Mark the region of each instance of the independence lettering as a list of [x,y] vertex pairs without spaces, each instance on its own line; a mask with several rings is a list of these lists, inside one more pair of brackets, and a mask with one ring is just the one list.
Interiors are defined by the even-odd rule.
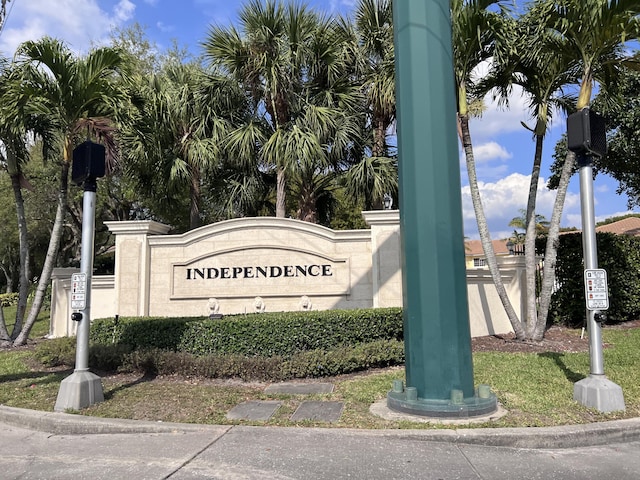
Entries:
[[249,266],[197,268],[186,268],[186,280],[194,280],[203,279],[207,280],[222,279],[240,279],[273,278],[320,277],[333,277],[332,265],[328,264],[323,265],[297,265],[275,266]]

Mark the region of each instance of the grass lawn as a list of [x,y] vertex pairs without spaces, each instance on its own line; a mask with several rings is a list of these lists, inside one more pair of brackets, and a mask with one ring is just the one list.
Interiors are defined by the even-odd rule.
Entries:
[[[321,380],[334,382],[334,393],[312,396],[290,395],[267,395],[262,392],[266,384],[235,381],[177,377],[151,378],[133,375],[103,376],[104,401],[79,412],[85,415],[171,422],[222,424],[263,424],[285,426],[301,425],[358,428],[435,428],[430,424],[388,421],[369,413],[370,404],[386,397],[393,379],[404,378],[404,368],[398,367]],[[547,426],[584,423],[640,416],[640,329],[605,329],[602,336],[607,347],[604,351],[605,369],[608,378],[623,388],[626,406],[626,412],[605,414],[583,407],[572,400],[574,382],[589,375],[589,353],[516,353],[482,352],[474,354],[475,384],[489,384],[508,413],[505,417],[489,424],[473,424],[469,427],[504,427]],[[35,365],[28,350],[0,351],[0,404],[17,407],[53,411],[60,381],[72,371],[54,372]],[[309,399],[343,401],[345,407],[340,421],[334,424],[294,423],[288,419],[301,402]],[[269,422],[228,421],[225,416],[229,409],[245,400],[282,400],[283,405]]]

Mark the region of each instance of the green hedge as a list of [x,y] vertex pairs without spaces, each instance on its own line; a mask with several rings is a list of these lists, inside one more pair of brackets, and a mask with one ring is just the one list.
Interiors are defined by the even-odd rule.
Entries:
[[380,340],[402,340],[403,322],[401,308],[338,310],[303,312],[286,312],[228,316],[216,320],[197,318],[128,318],[95,320],[91,329],[91,340],[95,343],[105,344],[116,343],[129,345],[133,350],[148,349],[160,349],[188,353],[201,356],[215,354],[271,357],[276,356],[289,357],[299,352],[314,350],[330,350],[342,345],[354,345]]
[[404,346],[401,340],[378,340],[371,342],[359,344],[353,347],[343,346],[330,350],[321,349],[299,352],[286,359],[280,356],[262,357],[263,356],[223,355],[216,354],[203,356],[197,356],[186,353],[155,349],[134,351],[123,355],[120,371],[136,371],[159,375],[180,375],[213,378],[228,378],[237,377],[246,380],[256,380],[279,381],[296,378],[323,377],[349,373],[361,370],[402,364],[404,360]]
[[0,294],[0,306],[3,307],[8,307],[15,306],[17,305],[19,296],[18,293],[6,293],[4,294]]
[[[596,233],[599,268],[606,269],[609,289],[609,308],[606,313],[608,323],[615,323],[640,318],[640,238],[608,233]],[[574,327],[583,325],[585,316],[586,304],[584,293],[584,272],[581,234],[566,234],[560,236],[556,269],[557,280],[560,287],[553,295],[550,315],[554,322]]]

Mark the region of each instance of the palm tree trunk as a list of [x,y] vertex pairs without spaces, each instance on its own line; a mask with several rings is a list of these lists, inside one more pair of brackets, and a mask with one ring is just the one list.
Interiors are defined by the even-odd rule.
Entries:
[[564,163],[560,178],[551,218],[549,230],[546,245],[543,273],[543,278],[541,287],[537,322],[535,330],[532,335],[532,339],[538,341],[542,339],[546,328],[547,320],[553,288],[555,281],[555,272],[560,223],[568,186],[575,164],[575,153],[569,152]]
[[536,134],[536,146],[530,184],[526,215],[525,254],[525,267],[527,304],[526,307],[527,315],[526,322],[527,334],[531,338],[537,324],[536,281],[536,272],[537,266],[535,246],[537,234],[535,209],[537,198],[537,191],[540,174],[544,136]]
[[[26,344],[30,331],[40,312],[55,264],[58,252],[64,224],[64,218],[66,213],[70,162],[64,161],[61,168],[60,190],[58,194],[58,204],[50,240],[41,274],[37,286],[33,302],[26,321],[13,343],[14,347]],[[65,151],[65,160],[67,156]]]
[[491,239],[480,196],[475,167],[475,163],[467,115],[459,115],[460,129],[462,136],[462,141],[466,159],[471,195],[477,222],[480,237],[488,266],[499,297],[518,340],[525,340],[525,331],[509,299],[501,277]]
[[14,194],[18,222],[20,267],[19,271],[18,302],[15,322],[11,338],[15,338],[21,330],[27,305],[30,271],[29,250],[25,211],[20,179],[21,174],[19,171],[11,175],[12,187]]
[[200,211],[201,197],[201,188],[200,184],[201,180],[200,169],[196,166],[192,166],[190,190],[190,230],[197,228],[201,225]]
[[277,170],[277,178],[276,201],[276,217],[281,218],[286,218],[286,177],[285,172],[283,167],[279,166]]

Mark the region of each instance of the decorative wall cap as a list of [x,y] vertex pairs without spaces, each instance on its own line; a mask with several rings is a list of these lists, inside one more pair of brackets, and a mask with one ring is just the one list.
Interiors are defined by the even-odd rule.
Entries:
[[138,235],[142,234],[151,235],[166,235],[171,228],[170,226],[162,223],[151,220],[145,220],[141,221],[117,221],[103,222],[108,228],[110,232],[119,235],[132,235],[130,234]]
[[367,230],[333,230],[323,226],[294,219],[270,217],[248,217],[223,221],[201,227],[182,234],[150,238],[150,245],[186,245],[198,242],[205,238],[224,234],[232,231],[251,230],[286,229],[303,232],[311,235],[333,241],[339,240],[344,241],[359,241],[370,239],[371,232]]
[[367,224],[372,226],[377,225],[399,225],[400,219],[399,210],[375,210],[373,211],[363,211],[362,214]]

